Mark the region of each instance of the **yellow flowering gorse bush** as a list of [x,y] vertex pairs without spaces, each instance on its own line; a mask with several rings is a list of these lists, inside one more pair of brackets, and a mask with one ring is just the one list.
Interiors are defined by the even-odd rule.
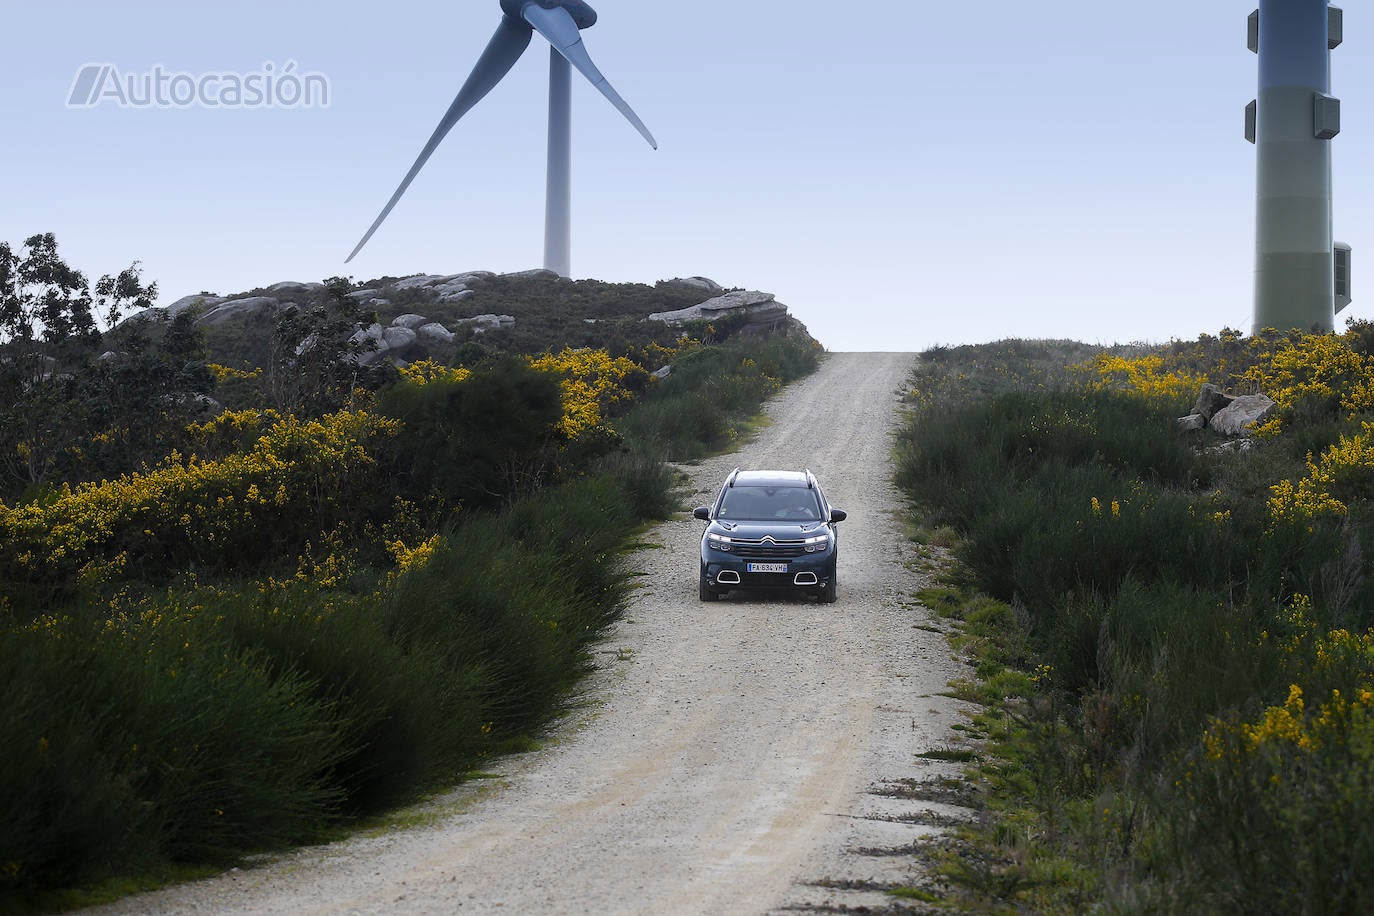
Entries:
[[1176,399],[1193,397],[1206,379],[1183,369],[1167,367],[1163,357],[1156,355],[1130,358],[1104,353],[1095,357],[1088,366],[1097,379],[1089,386],[1101,390],[1120,389],[1149,398]]
[[612,357],[604,350],[566,348],[558,354],[546,354],[530,361],[533,368],[559,375],[563,394],[564,413],[559,423],[559,430],[569,439],[577,439],[590,431],[604,426],[606,416],[611,408],[633,398],[633,393],[624,386],[626,379],[641,369],[626,357]]
[[160,468],[74,488],[64,485],[52,500],[12,507],[0,505],[0,566],[19,579],[44,579],[72,574],[90,576],[110,566],[145,557],[179,557],[190,563],[233,562],[244,551],[258,553],[283,533],[325,530],[336,515],[347,514],[346,499],[365,485],[375,462],[367,447],[397,431],[399,423],[366,412],[342,412],[308,422],[288,416],[265,433],[250,450],[210,462],[173,454]]
[[[1304,402],[1312,402],[1336,408],[1347,418],[1374,408],[1374,360],[1354,350],[1349,335],[1315,334],[1281,339],[1274,347],[1261,350],[1243,376],[1255,390],[1262,391],[1273,399],[1282,413],[1292,410]],[[1252,338],[1258,346],[1265,337]]]
[[457,368],[447,367],[432,360],[420,360],[399,369],[402,378],[415,385],[423,385],[433,381],[442,381],[452,383],[459,383],[466,380],[472,374],[469,369],[461,367]]
[[[1287,617],[1297,625],[1297,632],[1278,643],[1286,656],[1310,655],[1312,660],[1306,665],[1305,677],[1311,682],[1328,684],[1325,690],[1314,690],[1292,682],[1284,703],[1269,706],[1252,722],[1214,722],[1203,736],[1204,759],[1216,763],[1229,759],[1232,765],[1254,755],[1272,755],[1271,764],[1277,765],[1281,759],[1326,753],[1344,754],[1354,741],[1366,752],[1374,748],[1374,630],[1358,635],[1340,628],[1317,638],[1310,616],[1310,599],[1297,595]],[[1341,686],[1329,686],[1332,681],[1345,683]],[[1308,702],[1309,695],[1321,698]]]

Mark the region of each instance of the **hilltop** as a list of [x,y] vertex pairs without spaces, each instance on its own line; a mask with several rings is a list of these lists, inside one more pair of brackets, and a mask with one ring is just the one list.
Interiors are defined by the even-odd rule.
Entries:
[[531,354],[568,347],[600,347],[619,355],[653,344],[669,346],[687,330],[698,338],[721,340],[737,334],[808,335],[806,330],[771,293],[725,288],[711,279],[696,277],[658,281],[654,285],[566,279],[544,269],[502,274],[477,270],[456,274],[419,274],[403,277],[386,276],[362,282],[332,280],[327,283],[286,281],[233,294],[200,293],[183,297],[167,306],[146,309],[125,321],[163,324],[191,310],[212,358],[226,364],[258,366],[266,363],[276,326],[283,317],[326,307],[333,291],[341,289],[359,340],[370,337],[377,347],[364,358],[371,362],[385,358],[400,365],[426,358],[446,361],[467,344],[480,344],[481,351]]

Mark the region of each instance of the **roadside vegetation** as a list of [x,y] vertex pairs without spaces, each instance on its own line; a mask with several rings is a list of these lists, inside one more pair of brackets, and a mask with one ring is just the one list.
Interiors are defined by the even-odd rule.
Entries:
[[[528,354],[463,340],[448,360],[361,368],[350,280],[334,278],[317,304],[280,316],[263,364],[221,364],[188,313],[162,325],[118,322],[121,309],[142,307],[155,296],[136,267],[93,286],[61,261],[51,236],[38,236],[19,251],[0,246],[0,767],[0,911],[75,903],[197,866],[229,864],[251,853],[327,837],[345,825],[460,780],[494,755],[530,746],[589,665],[587,648],[620,613],[630,584],[619,559],[641,525],[677,510],[674,473],[662,462],[728,446],[767,395],[816,366],[820,348],[808,337],[743,338],[718,327],[692,327],[669,342],[571,347],[550,329]],[[664,364],[675,369],[665,380],[649,376]]]
[[[1354,321],[1342,335],[1222,334],[1155,347],[1085,348],[1078,344],[1027,341],[934,350],[923,355],[911,383],[912,420],[901,439],[900,482],[918,506],[918,537],[953,554],[948,573],[922,596],[930,608],[958,623],[956,643],[974,662],[976,677],[952,687],[982,709],[967,728],[981,750],[969,772],[986,791],[984,816],[930,851],[938,879],[920,892],[977,912],[1358,913],[1374,911],[1374,594],[1367,555],[1374,509],[1374,325]],[[1176,431],[1175,418],[1188,413],[1203,381],[1240,393],[1263,391],[1278,403],[1277,414],[1243,441]]]

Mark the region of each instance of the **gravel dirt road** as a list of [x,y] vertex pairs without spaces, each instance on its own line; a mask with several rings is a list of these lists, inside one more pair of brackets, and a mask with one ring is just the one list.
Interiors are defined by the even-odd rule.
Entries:
[[[735,453],[688,467],[692,491],[680,516],[653,529],[627,563],[646,574],[626,613],[597,653],[597,669],[575,709],[552,732],[541,750],[500,761],[498,778],[471,783],[423,807],[420,825],[390,829],[279,857],[223,876],[134,898],[103,910],[110,913],[690,913],[755,914],[890,906],[880,887],[912,878],[916,865],[908,848],[958,809],[932,802],[931,784],[953,770],[916,755],[954,743],[960,705],[940,693],[966,670],[952,658],[938,621],[912,597],[924,581],[909,567],[914,548],[903,535],[900,500],[891,483],[890,440],[912,355],[832,354],[815,375],[787,389],[765,408],[773,422]],[[849,518],[840,527],[839,602],[829,605],[782,597],[733,597],[706,605],[697,600],[697,546],[704,523],[691,519],[690,506],[707,503],[730,469],[736,467],[811,468]]]

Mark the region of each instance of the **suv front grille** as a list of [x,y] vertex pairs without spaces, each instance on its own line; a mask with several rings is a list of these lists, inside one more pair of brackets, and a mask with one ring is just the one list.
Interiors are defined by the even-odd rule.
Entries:
[[739,557],[753,559],[775,559],[799,557],[806,553],[803,542],[799,540],[789,541],[777,541],[769,539],[743,541],[734,538],[731,552]]

